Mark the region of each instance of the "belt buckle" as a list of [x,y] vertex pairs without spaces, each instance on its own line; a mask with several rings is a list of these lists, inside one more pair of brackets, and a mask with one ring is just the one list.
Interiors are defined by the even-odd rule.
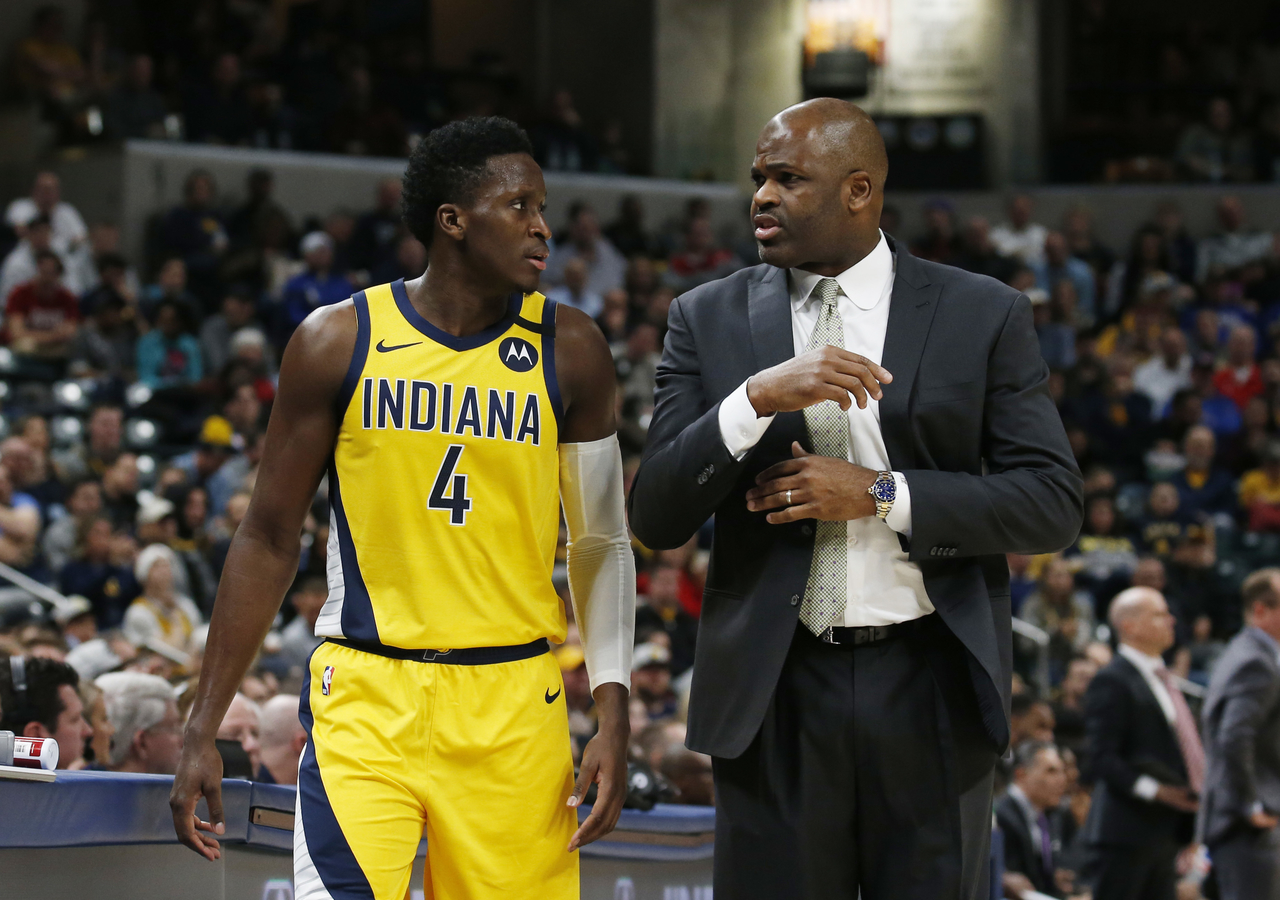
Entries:
[[822,642],[832,645],[838,646],[839,642],[834,639],[834,625],[825,629],[822,633],[820,638]]
[[453,652],[451,649],[444,650],[426,649],[423,654],[423,662],[430,662],[435,661],[438,657],[447,655]]

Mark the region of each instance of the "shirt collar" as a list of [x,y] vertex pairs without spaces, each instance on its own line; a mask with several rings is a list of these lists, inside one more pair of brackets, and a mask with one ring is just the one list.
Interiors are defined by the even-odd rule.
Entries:
[[[859,309],[870,310],[878,304],[886,286],[893,273],[894,258],[882,231],[877,245],[867,256],[835,277],[842,291]],[[791,297],[793,309],[799,309],[809,301],[813,292],[824,276],[801,269],[794,268],[789,270],[793,288]]]
[[1150,656],[1127,644],[1119,643],[1118,652],[1136,666],[1145,674],[1154,675],[1156,671],[1164,666],[1164,660],[1158,656]]
[[1036,809],[1024,792],[1016,783],[1010,783],[1007,789],[1009,795],[1028,817],[1030,822],[1037,823],[1040,811]]

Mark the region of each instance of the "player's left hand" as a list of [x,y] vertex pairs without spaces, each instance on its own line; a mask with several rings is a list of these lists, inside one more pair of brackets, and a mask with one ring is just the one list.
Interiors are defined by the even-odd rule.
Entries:
[[793,458],[771,466],[756,476],[756,486],[746,493],[747,506],[750,511],[778,510],[765,516],[769,524],[782,524],[804,519],[832,521],[847,521],[875,515],[875,500],[866,492],[878,475],[877,471],[852,464],[845,460],[809,453],[797,442],[792,443]]
[[575,809],[579,806],[593,782],[598,785],[596,798],[589,815],[572,836],[567,849],[571,852],[604,836],[615,828],[624,803],[627,789],[627,747],[629,735],[629,722],[626,716],[626,693],[621,685],[606,684],[596,690],[598,701],[601,689],[617,687],[622,697],[622,716],[609,716],[610,722],[602,716],[600,729],[585,747],[578,777],[567,805]]

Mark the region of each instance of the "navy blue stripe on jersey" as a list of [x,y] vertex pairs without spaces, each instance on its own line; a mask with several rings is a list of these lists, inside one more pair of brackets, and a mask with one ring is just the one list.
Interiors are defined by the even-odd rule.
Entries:
[[342,502],[336,466],[331,456],[328,485],[331,504],[338,529],[338,539],[344,589],[340,625],[343,635],[356,640],[380,642],[370,596],[360,569],[348,522]]
[[557,302],[550,299],[544,299],[541,333],[541,349],[545,382],[557,424],[558,441],[563,439],[563,425],[564,413],[561,395],[556,374],[555,359],[555,321]]
[[509,298],[507,311],[499,321],[476,334],[465,336],[456,336],[448,333],[429,322],[414,308],[408,297],[403,278],[390,285],[398,309],[407,322],[417,330],[436,343],[456,351],[463,351],[478,348],[501,336],[512,326],[522,307],[523,297],[518,292]]
[[339,420],[344,417],[355,391],[366,361],[371,337],[371,328],[368,304],[364,290],[353,295],[353,302],[357,317],[357,336],[349,365],[336,400],[338,410]]
[[308,738],[300,764],[298,781],[299,805],[308,854],[326,890],[337,900],[375,900],[374,893],[334,815],[320,772],[312,738],[314,719],[310,704],[310,660],[301,690],[299,716]]

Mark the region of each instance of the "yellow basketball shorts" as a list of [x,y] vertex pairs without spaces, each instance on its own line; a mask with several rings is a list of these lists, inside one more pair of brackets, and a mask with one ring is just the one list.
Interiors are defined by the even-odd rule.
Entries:
[[579,853],[565,850],[578,822],[575,811],[566,805],[574,780],[563,684],[558,666],[550,652],[506,663],[463,665],[393,659],[326,641],[311,656],[299,714],[310,737],[300,765],[295,833],[295,897],[300,900],[404,900],[420,839],[427,839],[424,892],[427,900],[533,900],[576,900],[579,896]]

